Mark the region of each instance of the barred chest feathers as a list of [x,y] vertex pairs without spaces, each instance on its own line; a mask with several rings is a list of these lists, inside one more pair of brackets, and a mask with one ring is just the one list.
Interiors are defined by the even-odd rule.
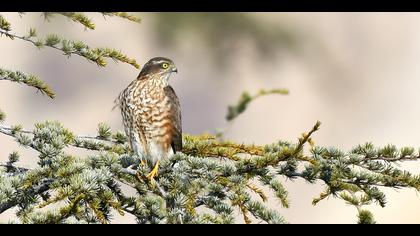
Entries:
[[131,128],[125,132],[130,134],[130,139],[132,148],[139,156],[154,162],[169,155],[174,154],[171,146],[173,130],[174,128],[172,123],[171,104],[167,96],[165,95],[164,88],[168,86],[167,79],[157,78],[158,79],[138,80],[134,81],[126,90],[124,95],[126,106],[126,112],[122,108],[122,113],[124,121],[124,126]]

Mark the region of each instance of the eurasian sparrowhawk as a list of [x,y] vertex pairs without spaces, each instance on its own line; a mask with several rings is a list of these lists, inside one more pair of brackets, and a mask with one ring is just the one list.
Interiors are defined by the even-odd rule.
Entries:
[[170,76],[178,70],[172,60],[161,57],[157,57],[148,61],[143,67],[138,77],[133,81],[129,85],[126,89],[122,91],[118,98],[118,104],[120,107],[125,131],[130,143],[132,149],[142,160],[152,164],[155,167],[147,177],[152,180],[157,173],[160,160],[168,157],[178,151],[182,151],[182,139],[181,110],[179,100],[173,89],[168,83]]

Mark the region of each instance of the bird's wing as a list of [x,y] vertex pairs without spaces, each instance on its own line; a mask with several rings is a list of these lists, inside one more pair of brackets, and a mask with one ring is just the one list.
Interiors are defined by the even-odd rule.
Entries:
[[173,134],[172,141],[171,145],[174,151],[174,153],[178,151],[182,151],[182,130],[181,113],[181,109],[180,105],[179,100],[175,92],[171,86],[167,86],[166,88],[165,86],[165,93],[167,97],[168,97],[171,104],[171,111],[173,122],[174,133]]
[[121,106],[121,102],[122,96],[124,91],[122,91],[114,101],[114,105],[112,109],[110,110],[112,111],[116,108]]

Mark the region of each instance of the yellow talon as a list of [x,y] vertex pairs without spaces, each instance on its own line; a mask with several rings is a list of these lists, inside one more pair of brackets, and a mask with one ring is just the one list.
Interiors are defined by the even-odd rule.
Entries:
[[147,177],[150,181],[154,180],[154,177],[158,175],[159,161],[160,160],[158,160],[152,171],[147,175]]

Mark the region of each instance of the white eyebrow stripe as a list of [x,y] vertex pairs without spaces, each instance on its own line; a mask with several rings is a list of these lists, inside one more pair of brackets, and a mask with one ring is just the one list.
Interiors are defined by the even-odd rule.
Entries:
[[159,61],[154,61],[153,64],[157,64],[166,63],[170,63],[165,60],[161,60]]

